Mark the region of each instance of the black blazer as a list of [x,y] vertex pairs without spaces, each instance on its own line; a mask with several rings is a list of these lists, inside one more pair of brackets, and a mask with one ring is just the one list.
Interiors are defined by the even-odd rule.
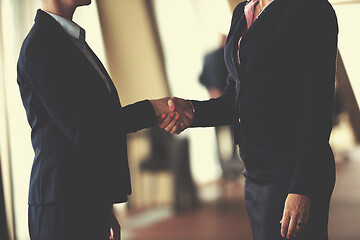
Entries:
[[56,201],[89,201],[109,203],[126,201],[131,191],[126,145],[126,134],[155,124],[156,118],[151,103],[147,101],[139,102],[122,108],[116,90],[109,76],[112,93],[109,93],[103,80],[88,60],[54,19],[45,12],[38,10],[34,25],[23,43],[18,62],[18,82],[23,102],[32,131],[31,138],[35,154],[31,175],[29,194],[29,204],[44,204]]
[[[328,142],[332,126],[332,121],[338,28],[336,16],[333,9],[327,0],[274,0],[246,32],[246,19],[244,15],[244,7],[247,2],[240,3],[234,11],[225,51],[225,60],[229,73],[227,79],[228,85],[223,96],[215,100],[203,101],[192,101],[197,112],[192,126],[209,126],[225,124],[232,124],[234,128],[235,142],[240,145],[240,152],[245,162],[247,171],[259,176],[283,169],[292,177],[289,192],[308,195],[316,194],[317,191],[334,179],[334,164],[333,155]],[[240,51],[240,67],[237,61],[237,46],[240,36],[242,36]]]

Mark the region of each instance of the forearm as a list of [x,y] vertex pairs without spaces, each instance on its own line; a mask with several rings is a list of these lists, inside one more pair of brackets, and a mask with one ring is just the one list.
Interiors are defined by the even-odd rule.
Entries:
[[229,125],[233,123],[236,118],[236,103],[235,105],[236,92],[235,88],[236,84],[236,80],[232,78],[230,73],[227,78],[227,86],[222,96],[218,98],[205,101],[190,100],[194,107],[194,118],[192,122],[191,127],[204,127],[224,125]]
[[157,120],[154,108],[150,101],[148,100],[143,100],[145,101],[140,101],[126,106],[122,108],[123,113],[122,115],[124,118],[124,122],[126,129],[126,133],[129,133],[138,131],[142,129],[154,126],[156,124]]
[[194,114],[194,118],[190,126],[191,127],[207,127],[223,125],[228,125],[232,124],[235,115],[234,110],[233,104],[229,101],[225,101],[225,99],[218,98],[216,99],[212,99],[205,101],[201,101],[191,100],[195,110]]

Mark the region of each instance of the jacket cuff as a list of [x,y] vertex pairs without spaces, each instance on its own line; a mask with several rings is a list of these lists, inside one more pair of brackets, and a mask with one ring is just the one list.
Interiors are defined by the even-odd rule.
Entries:
[[316,174],[318,167],[315,163],[316,163],[316,157],[318,156],[315,151],[300,151],[297,157],[297,163],[295,167],[291,183],[289,190],[289,193],[293,193],[307,196],[311,197],[313,194],[315,189],[319,186],[319,182],[316,179]]
[[[192,122],[190,126],[191,127],[201,127],[205,125],[207,125],[204,120],[204,116],[206,116],[206,102],[208,101],[203,101],[189,100],[192,104],[193,106],[194,114]],[[206,117],[205,118],[206,120]]]

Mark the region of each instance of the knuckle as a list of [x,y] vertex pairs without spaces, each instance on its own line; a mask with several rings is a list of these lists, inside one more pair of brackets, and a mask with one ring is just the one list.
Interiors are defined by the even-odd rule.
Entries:
[[292,210],[289,210],[287,214],[288,214],[288,216],[292,218],[296,217],[296,212]]

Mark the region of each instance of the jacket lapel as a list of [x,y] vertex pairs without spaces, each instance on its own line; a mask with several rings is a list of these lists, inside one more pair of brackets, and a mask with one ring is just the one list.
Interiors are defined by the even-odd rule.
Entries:
[[[238,59],[237,57],[238,51],[238,44],[240,37],[242,37],[241,44],[242,45],[243,45],[244,42],[248,40],[251,35],[254,31],[258,30],[259,26],[261,26],[271,19],[273,17],[279,14],[279,10],[281,10],[280,6],[284,4],[281,3],[285,1],[290,1],[288,0],[274,0],[270,5],[266,7],[266,8],[254,22],[250,27],[251,28],[247,29],[247,22],[244,11],[245,7],[244,5],[244,7],[242,15],[235,29],[235,31],[233,41],[233,51],[233,55],[235,67],[237,74],[240,78],[241,80],[241,66],[237,63]],[[252,1],[250,0],[245,4],[247,4]],[[241,46],[240,47],[240,52],[242,47],[243,46]]]
[[246,19],[245,14],[243,13],[240,19],[238,25],[237,23],[234,33],[233,44],[234,49],[237,51],[238,46],[238,42],[240,38],[246,31],[247,22]]
[[[248,30],[244,33],[243,38],[244,39],[246,39],[251,32],[252,32],[267,21],[273,16],[277,14],[279,7],[284,0],[275,0],[268,6],[267,6],[259,16],[253,23]],[[246,17],[245,20],[246,22]]]
[[88,48],[91,54],[94,58],[100,68],[100,70],[105,74],[105,78],[106,77],[111,89],[111,94],[115,99],[117,101],[120,103],[120,101],[117,92],[116,88],[112,80],[102,63],[95,53],[94,53],[90,47]]
[[244,14],[244,9],[242,9],[242,14],[236,25],[234,27],[233,33],[231,37],[231,39],[229,43],[231,47],[231,51],[232,65],[234,70],[234,74],[238,75],[239,70],[238,67],[237,53],[238,47],[238,42],[240,38],[244,33],[246,29],[246,18]]

